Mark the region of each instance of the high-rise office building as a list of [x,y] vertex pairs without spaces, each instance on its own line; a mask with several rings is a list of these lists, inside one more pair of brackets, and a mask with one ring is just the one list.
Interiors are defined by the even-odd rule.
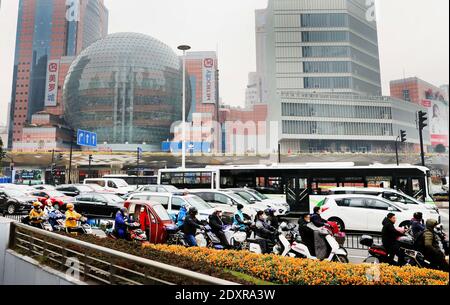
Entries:
[[63,83],[57,81],[62,77],[59,73],[62,58],[66,56],[74,56],[95,41],[107,35],[108,17],[108,12],[102,0],[20,0],[19,7],[16,40],[16,44],[11,104],[9,123],[9,133],[8,146],[12,148],[14,143],[23,141],[23,130],[31,121],[32,115],[44,110],[57,115],[61,115],[60,110],[64,108],[59,104],[60,100],[57,93],[61,90]]
[[392,151],[400,129],[408,131],[408,141],[412,146],[418,143],[414,122],[416,112],[423,108],[418,105],[409,105],[397,100],[382,97],[378,43],[377,24],[369,13],[373,7],[363,0],[269,0],[267,10],[256,10],[257,69],[262,81],[263,100],[269,105],[268,120],[278,125],[270,129],[271,142],[276,145],[280,143],[284,152],[335,151],[349,152]]

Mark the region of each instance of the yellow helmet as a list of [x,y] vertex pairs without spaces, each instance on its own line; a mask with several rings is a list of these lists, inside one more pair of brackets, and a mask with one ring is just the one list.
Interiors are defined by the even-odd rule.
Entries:
[[68,209],[74,208],[74,204],[70,203],[69,202],[66,206],[67,210]]
[[40,207],[43,205],[39,202],[37,201],[33,203],[33,207],[35,208]]

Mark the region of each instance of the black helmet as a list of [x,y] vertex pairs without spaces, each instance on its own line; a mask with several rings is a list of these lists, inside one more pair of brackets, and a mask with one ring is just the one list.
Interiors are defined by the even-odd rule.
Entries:
[[192,206],[189,210],[189,214],[196,215],[198,214],[198,212],[197,208],[193,207]]
[[265,210],[265,214],[268,216],[273,216],[275,212],[275,209],[269,208]]
[[238,204],[237,207],[238,210],[241,210],[245,207],[241,204]]
[[422,220],[423,218],[423,213],[421,212],[418,212],[414,213],[413,217],[418,220]]

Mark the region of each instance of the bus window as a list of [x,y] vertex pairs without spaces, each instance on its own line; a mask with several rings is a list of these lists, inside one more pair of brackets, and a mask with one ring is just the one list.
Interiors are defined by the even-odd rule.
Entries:
[[388,177],[377,176],[373,177],[366,177],[367,185],[367,187],[374,188],[379,188],[377,187],[386,188],[391,188],[392,182],[391,184],[392,178],[393,177]]

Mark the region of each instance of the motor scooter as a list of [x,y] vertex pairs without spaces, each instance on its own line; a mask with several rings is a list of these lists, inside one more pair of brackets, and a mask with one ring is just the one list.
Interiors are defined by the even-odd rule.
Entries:
[[[301,237],[296,229],[297,225],[282,223],[280,226],[280,230],[281,234],[278,236],[279,242],[275,248],[275,253],[284,256],[303,258],[318,260],[316,256],[312,255],[307,245],[302,241]],[[310,225],[323,236],[327,246],[327,253],[324,260],[334,262],[348,263],[348,253],[346,249],[342,247],[341,243],[337,241],[336,236],[342,237],[343,236],[338,234],[339,230],[337,226],[335,227],[328,225],[322,228],[318,228],[311,224]]]

